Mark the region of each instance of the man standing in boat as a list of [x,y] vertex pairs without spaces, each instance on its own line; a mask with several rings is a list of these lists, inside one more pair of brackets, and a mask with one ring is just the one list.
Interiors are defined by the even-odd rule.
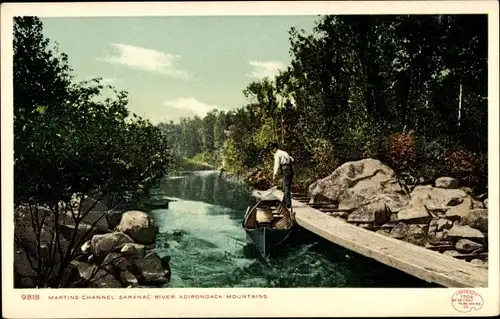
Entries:
[[291,195],[292,183],[294,175],[293,167],[292,165],[294,160],[288,153],[284,151],[279,149],[277,143],[271,142],[268,146],[274,155],[274,161],[273,180],[276,180],[279,169],[283,175],[284,189],[284,202],[287,208],[291,208]]

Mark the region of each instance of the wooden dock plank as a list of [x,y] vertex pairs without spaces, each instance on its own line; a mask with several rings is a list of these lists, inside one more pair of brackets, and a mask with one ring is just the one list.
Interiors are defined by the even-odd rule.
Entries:
[[[433,282],[446,287],[488,287],[488,270],[437,252],[355,226],[344,221],[333,218],[322,212],[296,200],[292,200],[292,206],[297,223],[304,228],[334,243],[412,275],[429,282]],[[283,198],[283,192],[274,189],[272,194],[278,198]]]

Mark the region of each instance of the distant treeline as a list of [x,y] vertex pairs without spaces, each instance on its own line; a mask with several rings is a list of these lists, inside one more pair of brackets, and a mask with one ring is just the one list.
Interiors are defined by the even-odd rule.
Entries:
[[231,112],[212,112],[203,118],[184,119],[178,124],[161,124],[177,154],[187,157],[195,157],[221,164],[224,159],[226,169],[236,173],[250,173],[250,181],[263,187],[270,174],[271,156],[263,156],[262,151],[269,141],[276,141],[296,158],[300,183],[304,186],[317,178],[323,177],[343,162],[369,157],[378,158],[392,167],[409,183],[423,183],[441,175],[452,175],[461,179],[464,184],[484,191],[487,186],[487,121],[488,117],[487,80],[487,15],[365,15],[321,16],[311,34],[292,28],[289,33],[291,62],[287,69],[274,78],[250,83],[244,92],[250,104]]

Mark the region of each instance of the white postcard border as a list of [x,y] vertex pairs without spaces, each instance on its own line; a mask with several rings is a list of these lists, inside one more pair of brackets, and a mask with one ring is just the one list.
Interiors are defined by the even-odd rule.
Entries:
[[[1,97],[2,165],[2,282],[3,316],[7,318],[21,318],[112,317],[203,317],[230,316],[234,317],[273,316],[293,317],[298,316],[440,316],[444,315],[463,316],[497,315],[500,309],[499,296],[499,190],[498,170],[499,164],[499,116],[498,1],[347,1],[295,2],[273,2],[123,3],[50,3],[2,4],[1,11],[2,93]],[[487,13],[489,17],[489,72],[488,76],[489,112],[489,212],[489,288],[473,289],[484,298],[484,305],[480,310],[469,313],[460,313],[452,308],[451,297],[459,289],[443,288],[404,289],[362,288],[277,288],[265,289],[259,288],[231,289],[209,288],[121,289],[13,289],[13,232],[12,203],[13,163],[12,48],[12,17],[18,15],[34,15],[42,17],[115,16],[212,15],[306,15],[329,14],[423,14]],[[177,299],[119,300],[120,295],[175,295]],[[223,295],[223,299],[195,299],[181,300],[179,296],[197,294]],[[266,295],[266,299],[227,299],[228,295]],[[48,295],[80,296],[79,300],[48,300]],[[82,300],[83,296],[92,296],[111,295],[115,300]],[[23,295],[40,295],[40,300],[22,301]]]

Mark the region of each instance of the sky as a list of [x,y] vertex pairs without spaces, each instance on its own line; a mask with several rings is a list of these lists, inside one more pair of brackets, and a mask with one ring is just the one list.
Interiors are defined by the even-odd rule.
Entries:
[[67,54],[75,75],[78,79],[103,78],[103,83],[112,85],[129,93],[129,110],[149,120],[154,124],[161,122],[177,121],[182,117],[203,116],[212,109],[232,110],[248,103],[242,92],[248,84],[265,76],[274,76],[278,70],[286,68],[291,61],[288,30],[293,26],[311,32],[318,17],[312,16],[176,16],[172,17],[72,17],[42,18],[45,36],[58,44],[59,51]]

